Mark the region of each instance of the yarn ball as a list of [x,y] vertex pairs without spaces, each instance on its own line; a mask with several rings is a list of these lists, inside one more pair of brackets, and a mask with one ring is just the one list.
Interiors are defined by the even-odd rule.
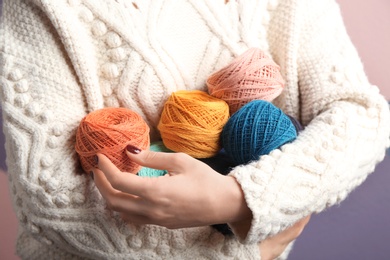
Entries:
[[213,74],[207,79],[207,85],[209,94],[213,96],[225,100],[229,105],[231,115],[252,100],[262,100],[271,101],[280,95],[284,87],[284,80],[280,72],[280,67],[267,55],[261,50],[257,48],[251,48],[239,56],[226,66]]
[[294,125],[288,116],[280,109],[271,103],[263,100],[255,100],[250,102],[235,113],[232,116],[226,124],[221,134],[222,145],[226,152],[232,159],[236,165],[248,163],[253,160],[257,160],[262,155],[267,154],[273,150],[278,148],[283,145],[294,140],[297,136],[297,132]]
[[[138,173],[139,176],[144,177],[159,177],[164,175],[168,173],[168,171],[166,170],[155,169],[147,167],[142,167]],[[172,152],[171,150],[167,149],[164,145],[162,141],[156,141],[158,142],[153,142],[150,146],[149,150],[157,152]]]
[[149,127],[140,115],[133,111],[125,108],[110,108],[105,108],[91,112],[82,119],[78,127],[76,134],[76,140],[75,149],[78,154],[83,170],[88,174],[96,165],[94,159],[95,153],[101,153],[108,157],[121,171],[128,172],[136,174],[139,170],[141,166],[131,161],[125,153],[126,146],[130,144],[140,149],[148,149],[150,144],[149,133]]
[[220,140],[220,135],[225,124],[229,117],[229,105],[224,101],[211,96],[203,91],[193,90],[195,91],[178,91],[173,93],[165,103],[158,126],[162,140],[165,146],[172,151],[185,153],[195,158],[206,158],[214,156],[221,149]]

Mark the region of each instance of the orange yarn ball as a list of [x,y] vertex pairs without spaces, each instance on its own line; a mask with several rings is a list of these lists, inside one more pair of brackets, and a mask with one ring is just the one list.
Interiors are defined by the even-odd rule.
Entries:
[[76,137],[76,142],[75,149],[79,156],[82,167],[85,172],[89,173],[96,165],[94,161],[94,154],[101,153],[108,157],[121,171],[128,172],[136,174],[139,170],[141,166],[131,161],[125,153],[125,147],[129,144],[141,149],[148,149],[150,144],[149,133],[149,127],[140,115],[133,111],[125,108],[104,108],[90,113],[82,119],[77,130]]
[[160,121],[158,125],[158,130],[160,131],[163,143],[169,149],[176,152],[184,152],[196,158],[207,158],[216,155],[220,149],[220,135],[225,124],[229,117],[229,109],[228,104],[224,101],[213,97],[204,92],[195,90],[196,91],[178,91],[172,94],[164,105]]
[[260,100],[271,101],[277,97],[282,92],[284,85],[284,80],[281,75],[279,70],[279,66],[261,50],[256,48],[252,48],[247,51],[232,61],[229,65],[214,73],[208,78],[207,83],[209,93],[213,96],[225,100],[229,105],[231,115],[250,101],[260,99]]

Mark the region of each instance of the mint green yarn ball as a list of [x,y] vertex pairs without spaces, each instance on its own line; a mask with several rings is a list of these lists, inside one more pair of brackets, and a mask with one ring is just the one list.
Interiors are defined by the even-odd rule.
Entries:
[[[138,176],[145,177],[158,177],[163,176],[168,173],[166,170],[155,169],[146,167],[142,167],[140,171],[138,172]],[[165,147],[162,141],[152,142],[149,149],[152,151],[159,152],[172,152],[172,151]]]

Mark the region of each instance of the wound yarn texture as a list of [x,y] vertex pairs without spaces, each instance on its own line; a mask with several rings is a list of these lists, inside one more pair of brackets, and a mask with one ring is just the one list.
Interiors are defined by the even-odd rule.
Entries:
[[222,145],[226,152],[236,164],[245,164],[254,160],[258,160],[261,155],[265,155],[296,138],[297,133],[294,125],[288,116],[280,109],[271,103],[263,100],[254,100],[241,108],[229,119],[222,132]]
[[140,115],[130,109],[109,107],[94,111],[85,116],[81,121],[77,130],[76,137],[76,142],[75,149],[79,156],[83,170],[87,173],[91,171],[95,166],[94,155],[97,153],[101,153],[108,157],[121,171],[133,173],[137,173],[141,166],[131,161],[125,153],[125,147],[130,144],[141,149],[146,149],[150,146],[149,131],[149,127]]
[[225,100],[229,105],[231,115],[247,103],[253,100],[262,100],[271,101],[281,94],[284,86],[284,80],[280,72],[279,67],[272,59],[261,50],[257,48],[251,48],[239,56],[226,66],[211,75],[207,80],[207,85],[210,95]]
[[229,117],[229,106],[225,101],[211,96],[203,91],[195,90],[197,91],[178,91],[171,94],[164,106],[158,126],[164,145],[169,149],[176,152],[183,152],[188,154],[195,158],[206,158],[211,157],[217,154],[221,147],[220,142],[220,135],[225,124]]

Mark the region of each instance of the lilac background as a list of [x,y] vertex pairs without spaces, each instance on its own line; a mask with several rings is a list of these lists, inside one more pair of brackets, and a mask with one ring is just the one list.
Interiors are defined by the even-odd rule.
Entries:
[[[390,250],[389,246],[390,236],[390,194],[389,190],[390,178],[389,172],[390,166],[390,152],[383,162],[379,164],[375,172],[340,205],[318,215],[312,216],[311,220],[303,233],[298,239],[288,260],[299,260],[314,259],[318,260],[339,259],[347,259],[364,260],[368,259],[383,260],[390,260]],[[371,82],[378,85],[385,96],[390,100],[390,81],[389,77],[390,59],[390,6],[390,0],[374,0],[370,1],[362,0],[337,0],[340,4],[348,31],[360,54]],[[0,259],[11,260],[20,259],[14,255],[14,247],[17,229],[17,221],[10,202],[7,184],[6,175],[0,172]],[[0,132],[0,168],[5,169],[4,160],[5,156],[3,144],[4,139]]]

